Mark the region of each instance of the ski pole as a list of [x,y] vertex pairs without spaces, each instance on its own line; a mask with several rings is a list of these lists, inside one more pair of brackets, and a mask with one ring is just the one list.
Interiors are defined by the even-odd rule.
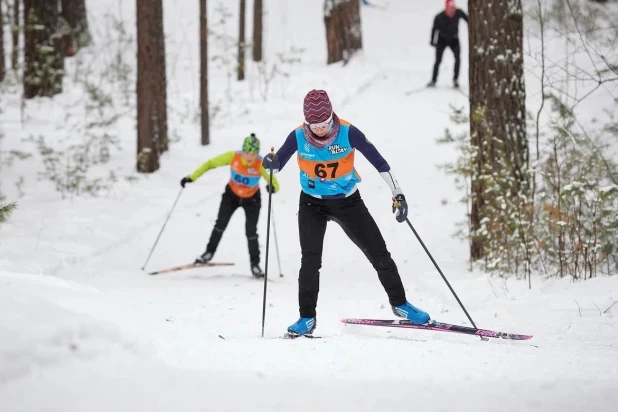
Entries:
[[274,215],[274,207],[271,212],[272,213],[273,231],[275,245],[276,253],[280,275],[280,277],[284,277],[281,269],[280,257],[278,245],[276,227]]
[[178,194],[174,203],[158,235],[154,244],[151,249],[146,261],[140,270],[144,270],[152,254],[167,223],[177,203],[184,188],[185,187],[182,187]]
[[[406,216],[406,222],[427,254],[432,262],[447,285],[451,292],[454,296],[474,328],[477,328],[474,322],[461,301],[453,289],[438,265],[430,253],[411,223]],[[396,199],[393,198],[394,205],[399,209],[399,204]]]
[[[272,189],[273,169],[271,168],[269,172],[269,189],[268,200],[267,223],[266,250],[265,264],[264,281],[263,297],[262,320],[262,325],[261,336],[264,337],[265,316],[266,308],[267,281],[268,274],[269,254],[270,227],[271,216],[272,206]],[[271,154],[274,155],[274,147],[271,147]]]

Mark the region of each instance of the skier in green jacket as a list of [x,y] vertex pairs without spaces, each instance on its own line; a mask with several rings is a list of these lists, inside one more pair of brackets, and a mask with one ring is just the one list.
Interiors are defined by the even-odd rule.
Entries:
[[[257,228],[261,206],[261,194],[259,186],[259,182],[262,177],[268,182],[269,174],[262,166],[262,158],[259,154],[260,143],[253,132],[251,135],[244,139],[242,150],[226,152],[205,162],[190,175],[182,178],[181,182],[182,188],[188,183],[194,182],[203,174],[211,169],[229,165],[231,174],[222,196],[217,219],[204,253],[196,259],[195,263],[206,263],[212,260],[224,232],[234,212],[240,207],[244,209],[246,217],[245,229],[247,238],[252,276],[263,278],[264,274],[260,266],[260,255]],[[279,189],[279,184],[273,175],[272,188],[267,184],[266,190],[275,194]]]

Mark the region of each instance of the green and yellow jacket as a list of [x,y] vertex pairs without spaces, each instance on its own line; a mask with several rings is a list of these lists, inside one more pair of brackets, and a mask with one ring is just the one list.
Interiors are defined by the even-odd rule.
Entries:
[[[259,190],[259,183],[261,176],[268,182],[270,178],[269,172],[264,169],[262,165],[262,158],[260,155],[253,163],[248,163],[244,158],[241,151],[229,151],[208,160],[198,167],[190,176],[191,180],[195,181],[202,175],[209,170],[215,168],[229,165],[231,174],[229,182],[229,185],[233,193],[242,198],[249,198],[255,195]],[[279,191],[279,185],[277,180],[274,175],[272,178],[273,194]]]

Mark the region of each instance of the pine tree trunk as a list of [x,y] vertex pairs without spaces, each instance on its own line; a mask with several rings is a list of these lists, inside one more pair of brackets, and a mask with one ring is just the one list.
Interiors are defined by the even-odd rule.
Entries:
[[238,74],[237,78],[239,81],[244,80],[245,76],[245,42],[246,44],[245,35],[245,26],[246,4],[246,0],[240,0],[239,27],[238,50]]
[[157,113],[157,104],[154,100],[158,97],[156,90],[159,77],[156,67],[157,61],[156,49],[159,45],[159,40],[151,36],[154,30],[152,26],[156,24],[155,19],[156,13],[150,0],[136,0],[137,8],[137,100],[137,171],[143,173],[151,173],[159,169],[159,155]]
[[343,61],[346,65],[351,58],[357,51],[362,49],[362,27],[360,17],[360,5],[358,0],[325,0],[324,7],[324,20],[326,28],[326,35],[328,55],[327,64]]
[[19,32],[20,12],[19,14],[20,6],[20,0],[14,0],[13,5],[13,18],[11,28],[12,41],[11,62],[11,66],[12,70],[17,70],[18,63],[19,49]]
[[24,97],[28,99],[37,96],[44,96],[49,97],[62,92],[62,85],[64,61],[61,51],[61,36],[58,29],[58,5],[57,0],[24,0],[24,30],[25,36],[24,59]]
[[154,19],[151,25],[151,36],[156,40],[157,46],[154,51],[155,55],[155,67],[157,74],[157,80],[155,84],[155,89],[156,95],[155,100],[156,106],[157,142],[160,153],[168,150],[169,146],[167,118],[166,68],[164,24],[164,17],[162,0],[151,1],[151,6],[154,12]]
[[4,16],[2,6],[2,1],[0,0],[0,81],[4,80],[6,73],[5,59],[4,42],[4,37],[3,33],[4,29]]
[[66,56],[71,56],[75,54],[77,50],[86,47],[90,45],[93,40],[89,31],[86,9],[85,0],[61,0],[62,10],[62,16],[66,21],[71,32],[70,41],[67,46],[66,51]]
[[254,0],[253,29],[253,60],[257,62],[262,61],[263,55],[263,0]]
[[208,84],[208,31],[207,8],[207,0],[200,0],[200,102],[201,124],[201,144],[206,145],[210,144],[209,125],[209,107]]
[[[472,145],[482,149],[477,159],[477,177],[472,179],[471,231],[480,229],[484,216],[484,208],[490,200],[491,194],[486,193],[483,181],[478,176],[490,170],[501,170],[506,166],[515,182],[511,188],[511,195],[516,195],[527,190],[528,149],[525,126],[525,88],[523,66],[523,16],[521,0],[469,0],[469,49],[470,133]],[[473,236],[470,251],[472,260],[477,260],[485,256],[483,239]],[[497,150],[502,150],[506,157],[506,164],[494,164]]]

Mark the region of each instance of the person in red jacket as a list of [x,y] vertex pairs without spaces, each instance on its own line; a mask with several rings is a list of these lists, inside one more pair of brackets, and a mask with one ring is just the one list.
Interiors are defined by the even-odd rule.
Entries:
[[468,23],[468,17],[465,12],[455,6],[455,0],[446,0],[445,10],[435,16],[431,32],[431,36],[430,45],[436,48],[435,60],[431,82],[426,86],[431,87],[435,87],[437,80],[439,68],[441,63],[444,51],[448,46],[454,54],[455,61],[453,83],[454,87],[459,87],[458,81],[460,66],[460,44],[458,36],[458,30],[459,20],[463,19]]

